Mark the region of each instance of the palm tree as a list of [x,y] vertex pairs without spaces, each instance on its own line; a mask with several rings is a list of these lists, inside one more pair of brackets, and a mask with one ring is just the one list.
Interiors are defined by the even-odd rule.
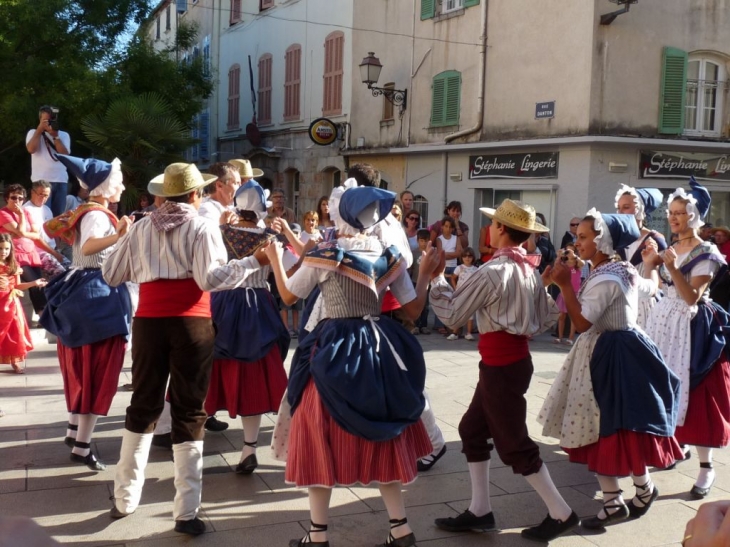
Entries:
[[116,157],[121,160],[127,189],[124,196],[124,203],[128,210],[135,208],[140,193],[145,192],[149,180],[164,170],[165,166],[171,163],[184,160],[183,154],[186,149],[198,141],[190,137],[190,129],[176,117],[169,103],[159,94],[151,92],[136,96],[123,97],[112,102],[103,115],[90,115],[82,120],[81,127],[91,149],[100,156],[110,160]]

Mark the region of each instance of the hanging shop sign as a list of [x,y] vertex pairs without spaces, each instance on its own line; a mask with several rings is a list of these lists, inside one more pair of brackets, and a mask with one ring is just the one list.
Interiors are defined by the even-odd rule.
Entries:
[[469,179],[498,178],[521,179],[558,178],[558,166],[559,152],[543,152],[539,153],[513,154],[469,156]]
[[687,179],[692,176],[699,180],[721,180],[730,181],[730,154],[687,153],[641,150],[639,178],[672,178]]
[[333,122],[326,118],[317,118],[309,125],[309,138],[316,144],[324,146],[332,144],[337,138],[337,128]]

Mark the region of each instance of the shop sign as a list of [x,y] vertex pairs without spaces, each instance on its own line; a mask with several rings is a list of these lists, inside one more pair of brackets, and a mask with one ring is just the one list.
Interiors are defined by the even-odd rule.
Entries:
[[521,179],[558,178],[558,166],[559,152],[542,152],[540,153],[512,154],[489,155],[469,156],[469,179],[498,178]]
[[324,146],[331,144],[337,139],[337,128],[333,122],[326,118],[317,118],[309,125],[309,138],[316,144]]
[[555,117],[555,105],[556,101],[551,101],[545,102],[536,103],[535,119],[549,119]]
[[730,154],[687,153],[641,150],[639,178],[672,178],[687,179],[692,176],[699,180],[721,180],[730,181]]

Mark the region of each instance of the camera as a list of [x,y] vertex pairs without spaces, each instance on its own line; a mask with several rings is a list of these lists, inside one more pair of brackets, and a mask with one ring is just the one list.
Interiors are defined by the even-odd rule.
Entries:
[[59,127],[58,117],[60,110],[59,108],[54,106],[47,105],[40,108],[40,112],[45,112],[49,114],[49,118],[48,120],[50,128],[54,131],[58,131]]
[[568,250],[562,250],[561,253],[561,258],[560,258],[562,262],[567,262],[569,259],[569,254]]

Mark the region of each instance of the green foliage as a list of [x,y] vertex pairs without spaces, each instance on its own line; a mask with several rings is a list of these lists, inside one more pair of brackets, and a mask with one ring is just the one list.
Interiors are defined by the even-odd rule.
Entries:
[[195,142],[190,137],[188,127],[178,119],[168,101],[158,93],[146,93],[139,96],[127,96],[114,101],[102,115],[89,115],[81,120],[81,129],[88,140],[88,144],[98,156],[110,160],[116,157],[121,160],[127,189],[124,194],[125,204],[134,207],[139,193],[144,191],[150,179],[164,170],[165,166],[172,162],[183,161],[182,152]]

